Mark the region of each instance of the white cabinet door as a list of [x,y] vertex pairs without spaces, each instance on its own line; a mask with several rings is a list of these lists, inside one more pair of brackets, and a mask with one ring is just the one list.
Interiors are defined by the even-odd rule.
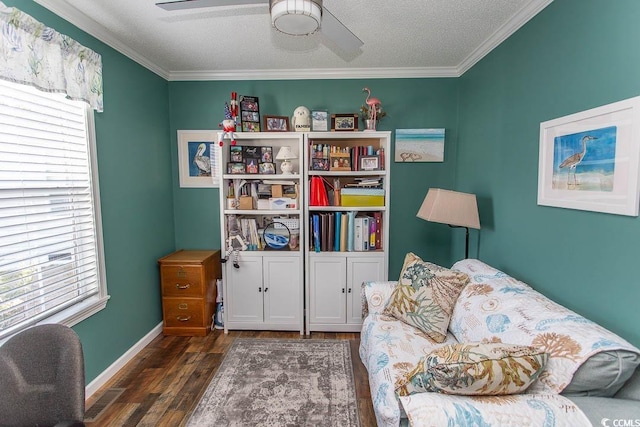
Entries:
[[384,253],[379,256],[355,257],[347,257],[347,264],[347,323],[352,324],[361,324],[363,320],[361,316],[362,310],[361,286],[364,281],[376,281],[385,280],[384,266]]
[[224,295],[226,320],[230,323],[237,322],[263,322],[263,297],[262,258],[256,257],[241,257],[240,268],[235,268],[231,260],[225,264],[226,295]]
[[295,324],[301,322],[301,301],[300,294],[302,287],[300,279],[300,257],[269,257],[265,256],[263,260],[264,294],[264,319],[265,323],[280,323]]
[[310,300],[309,314],[311,323],[324,324],[344,324],[346,319],[346,260],[344,256],[322,256],[320,257],[313,257],[310,261]]

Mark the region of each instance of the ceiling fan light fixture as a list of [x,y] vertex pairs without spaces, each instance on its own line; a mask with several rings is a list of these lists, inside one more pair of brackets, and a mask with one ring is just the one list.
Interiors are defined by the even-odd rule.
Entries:
[[312,34],[317,31],[320,27],[322,15],[322,0],[270,0],[270,10],[273,27],[280,32],[291,35],[307,35]]

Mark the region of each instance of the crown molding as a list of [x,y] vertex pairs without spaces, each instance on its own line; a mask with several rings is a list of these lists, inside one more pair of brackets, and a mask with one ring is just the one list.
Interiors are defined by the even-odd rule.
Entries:
[[379,79],[402,78],[433,78],[460,77],[484,57],[550,4],[554,0],[533,0],[494,33],[459,64],[452,67],[420,67],[368,68],[352,69],[346,68],[324,69],[246,70],[208,71],[168,71],[157,65],[119,41],[104,27],[75,9],[55,0],[33,0],[37,3],[124,55],[168,81],[213,81],[236,80],[300,80],[323,79],[351,79],[374,78]]
[[168,81],[199,81],[204,80],[211,81],[234,80],[301,80],[324,79],[366,79],[411,78],[459,77],[456,67],[413,68],[407,67],[405,68],[371,68],[349,69],[344,68],[326,69],[291,69],[243,70],[215,71],[178,71],[169,73]]
[[554,0],[532,0],[527,6],[522,9],[496,31],[457,66],[458,76],[461,76],[494,49],[550,4]]
[[164,79],[168,80],[169,74],[168,72],[116,39],[108,30],[98,23],[79,12],[75,8],[68,6],[62,2],[58,2],[50,0],[33,0],[38,4],[64,19],[90,35],[141,65]]

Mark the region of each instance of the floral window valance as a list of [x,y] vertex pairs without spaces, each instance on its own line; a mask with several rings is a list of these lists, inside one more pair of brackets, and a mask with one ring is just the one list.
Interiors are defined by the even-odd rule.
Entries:
[[44,91],[64,93],[70,99],[85,101],[95,110],[99,112],[103,111],[102,69],[101,56],[92,50],[83,46],[74,40],[39,22],[29,15],[13,7],[8,7],[0,1],[0,23],[1,27],[0,40],[0,78],[18,83],[30,85]]

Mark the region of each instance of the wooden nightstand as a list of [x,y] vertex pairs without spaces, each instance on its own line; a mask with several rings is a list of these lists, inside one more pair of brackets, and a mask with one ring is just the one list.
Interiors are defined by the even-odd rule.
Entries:
[[221,279],[220,251],[188,250],[180,250],[171,254],[159,259],[162,295],[163,317],[163,335],[204,336],[209,332],[215,308],[216,292],[216,279]]

